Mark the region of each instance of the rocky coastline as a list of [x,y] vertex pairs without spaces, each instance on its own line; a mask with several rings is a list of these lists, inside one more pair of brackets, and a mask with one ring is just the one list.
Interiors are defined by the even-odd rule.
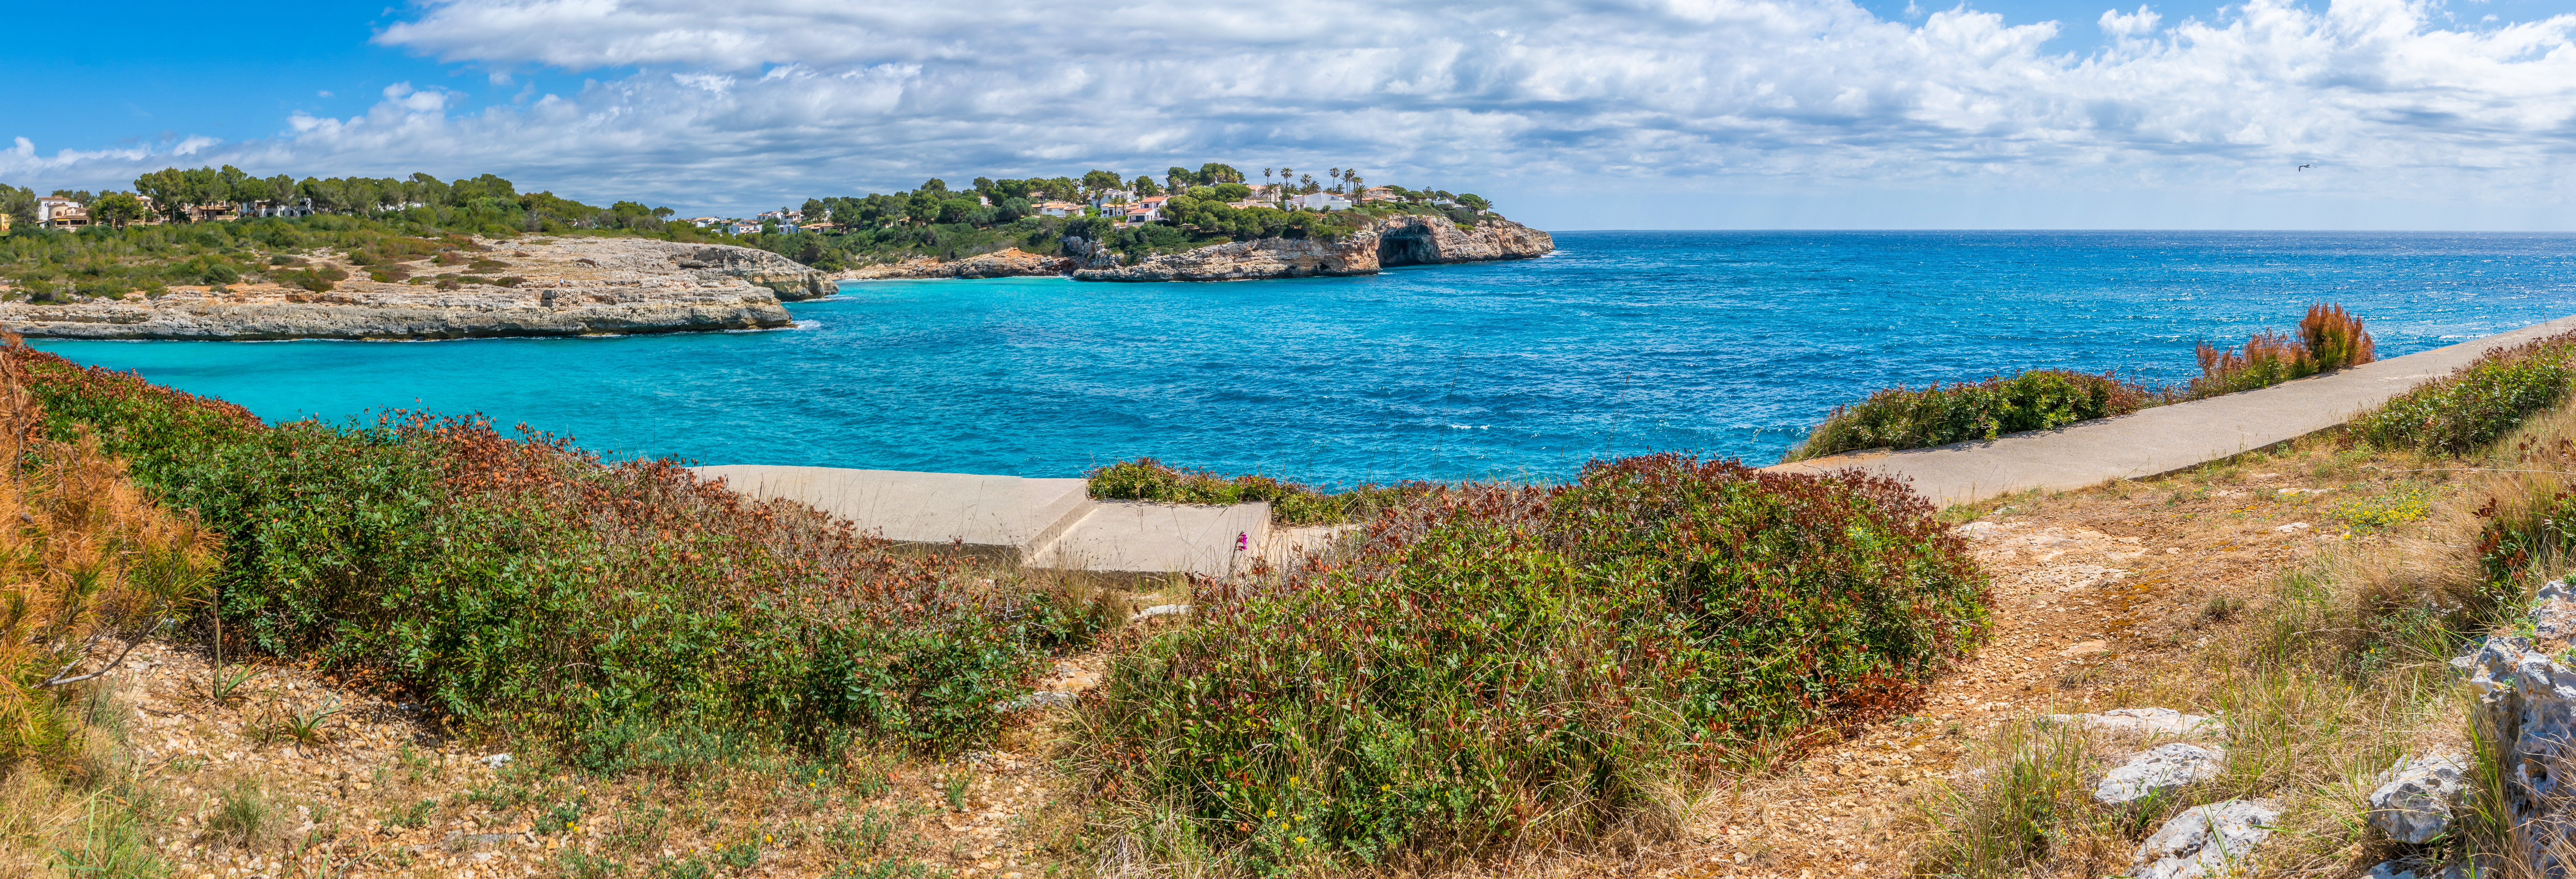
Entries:
[[[679,243],[637,238],[569,238],[508,241],[475,239],[467,249],[480,265],[500,264],[472,276],[435,280],[446,268],[433,258],[406,265],[361,267],[348,264],[345,255],[317,251],[301,256],[303,268],[338,270],[348,276],[322,292],[270,282],[204,287],[175,287],[160,296],[78,300],[66,303],[0,302],[0,328],[26,337],[127,340],[417,340],[527,336],[568,336],[784,328],[794,323],[780,302],[818,298],[834,291],[823,274],[766,251],[732,246]],[[369,280],[368,274],[390,268],[422,283]]]
[[1553,251],[1553,239],[1548,233],[1496,217],[1482,218],[1470,229],[1441,216],[1403,215],[1382,219],[1367,229],[1336,241],[1274,238],[1209,246],[1178,253],[1155,255],[1131,265],[1119,265],[1096,252],[1094,264],[1072,273],[1077,280],[1135,282],[1176,281],[1210,281],[1375,274],[1386,267],[1459,263],[1534,258]]
[[1538,258],[1554,250],[1549,233],[1496,217],[1480,218],[1474,227],[1463,227],[1444,216],[1403,215],[1381,219],[1365,230],[1338,240],[1271,238],[1210,245],[1176,253],[1155,255],[1130,264],[1101,244],[1067,239],[1081,257],[1049,257],[1012,249],[946,261],[921,256],[897,263],[861,267],[830,275],[833,280],[981,278],[1068,275],[1077,280],[1123,282],[1216,281],[1375,274],[1387,267]]

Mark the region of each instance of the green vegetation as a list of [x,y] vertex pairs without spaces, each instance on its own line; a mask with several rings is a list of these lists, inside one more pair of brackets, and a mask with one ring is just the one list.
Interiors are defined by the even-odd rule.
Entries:
[[1993,438],[2007,433],[2051,429],[2077,422],[2126,414],[2147,407],[2252,389],[2373,361],[2376,347],[2359,320],[2337,305],[2311,305],[2295,336],[2259,332],[2240,350],[2221,350],[2202,342],[2197,352],[2202,374],[2183,392],[2152,388],[2107,374],[2096,375],[2060,370],[2032,370],[1975,383],[1935,384],[1920,390],[1900,386],[1876,392],[1859,402],[1838,406],[1782,459],[1792,461],[1873,448],[1908,449]]
[[2153,392],[2109,374],[2098,375],[2058,370],[2029,370],[2008,378],[1994,377],[1979,383],[1938,384],[1919,390],[1901,387],[1878,391],[1858,403],[1838,407],[1783,459],[1798,460],[1862,449],[1926,447],[1971,440],[1992,439],[2004,433],[2050,429],[2072,423],[2130,413],[2156,402]]
[[1347,556],[1267,582],[1203,586],[1193,622],[1116,661],[1090,721],[1101,789],[1120,791],[1136,814],[1174,816],[1148,845],[1167,854],[1214,850],[1250,872],[1278,872],[1313,863],[1421,863],[1591,842],[1622,829],[1669,833],[1675,818],[1657,797],[1675,778],[1745,759],[1824,720],[1879,712],[1982,637],[1986,580],[1924,502],[1891,479],[1760,474],[1737,464],[1663,455],[1590,465],[1574,484],[1552,487],[1467,485],[1431,493],[1373,519]]
[[1216,505],[1256,502],[1269,502],[1273,521],[1285,525],[1341,524],[1362,521],[1401,504],[1405,499],[1434,491],[1438,487],[1429,483],[1410,483],[1389,487],[1369,485],[1331,494],[1307,486],[1257,475],[1224,477],[1207,470],[1172,468],[1149,457],[1110,464],[1087,472],[1090,496],[1097,499]]
[[[605,210],[545,193],[519,194],[510,181],[491,175],[445,183],[419,173],[407,179],[334,178],[296,182],[285,176],[260,180],[228,166],[219,169],[163,170],[136,181],[166,224],[131,225],[143,217],[141,202],[126,194],[57,193],[89,204],[93,219],[105,221],[107,207],[132,202],[133,213],[120,225],[99,224],[70,231],[36,226],[33,192],[0,185],[0,209],[13,215],[12,233],[0,239],[0,297],[39,302],[65,301],[74,296],[119,298],[131,294],[158,295],[172,285],[223,285],[264,280],[320,292],[346,277],[339,269],[306,267],[303,255],[319,247],[352,252],[362,265],[417,258],[446,250],[472,250],[472,236],[505,239],[527,234],[641,236],[668,240],[740,243],[737,239],[684,223],[665,222],[672,210],[622,201]],[[315,216],[277,216],[186,222],[215,208],[227,212],[244,203],[258,210],[315,211]]]
[[2480,359],[2448,376],[2412,389],[2351,423],[2354,434],[2382,448],[2407,448],[2432,453],[2463,455],[2508,433],[2530,414],[2554,407],[2565,398],[2571,375],[2576,375],[2576,332],[2486,352]]
[[[1131,260],[1223,242],[1271,237],[1334,240],[1358,230],[1369,219],[1406,213],[1440,214],[1470,226],[1492,205],[1477,195],[1388,187],[1394,198],[1358,204],[1353,211],[1318,212],[1283,208],[1285,198],[1320,192],[1355,198],[1364,191],[1364,179],[1354,170],[1330,169],[1326,183],[1288,169],[1263,169],[1263,204],[1237,207],[1255,196],[1246,173],[1220,163],[1205,163],[1195,170],[1172,166],[1161,179],[1140,175],[1129,181],[1110,171],[1092,170],[1080,178],[974,179],[970,189],[956,189],[935,177],[915,189],[887,194],[807,199],[800,211],[809,223],[828,217],[829,225],[818,231],[761,234],[755,241],[761,247],[826,270],[926,256],[950,260],[1011,248],[1042,254],[1084,257],[1095,242]],[[1094,215],[1090,200],[1107,197],[1114,213],[1153,196],[1168,196],[1155,223],[1124,224],[1115,216]],[[1046,216],[1039,209],[1048,201],[1076,204],[1071,216]]]
[[12,345],[5,359],[26,375],[53,437],[96,431],[106,452],[129,460],[134,481],[225,535],[216,602],[228,640],[408,688],[454,716],[596,753],[603,762],[687,729],[813,746],[864,737],[940,752],[970,747],[996,728],[998,705],[1020,694],[1049,649],[1088,637],[1093,623],[1072,603],[976,575],[952,556],[901,554],[798,504],[746,502],[665,459],[608,463],[543,434],[504,439],[485,422],[392,414],[368,425],[262,424],[242,409]]

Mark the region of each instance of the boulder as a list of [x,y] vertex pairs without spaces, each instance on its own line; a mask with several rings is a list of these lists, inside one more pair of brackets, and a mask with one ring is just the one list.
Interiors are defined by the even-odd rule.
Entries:
[[2465,863],[2455,863],[2438,866],[2411,861],[2393,860],[2375,865],[2364,875],[2364,879],[2475,879]]
[[2424,844],[2449,829],[2463,789],[2461,778],[2468,767],[2467,756],[2446,755],[2401,761],[2382,777],[2384,783],[2369,796],[2370,822],[2399,843]]
[[2123,805],[2215,778],[2223,771],[2223,751],[2182,743],[2171,743],[2138,753],[2107,773],[2094,791],[2095,800],[2106,804]]
[[2539,877],[2564,875],[2567,867],[2556,853],[2576,843],[2576,817],[2567,810],[2576,763],[2576,669],[2558,661],[2549,646],[2565,642],[2576,619],[2576,593],[2560,580],[2543,585],[2527,618],[2530,636],[2490,635],[2469,654],[2452,660],[2478,698],[2473,719],[2500,751],[2498,765],[2507,768],[2501,781],[2504,816],[2532,845],[2516,847],[2527,859],[2521,868]]
[[2116,709],[2099,713],[2049,715],[2047,721],[2051,723],[2079,725],[2089,732],[2138,738],[2153,736],[2225,738],[2228,734],[2226,724],[2214,718],[2183,713],[2168,707]]
[[2191,808],[2167,822],[2138,847],[2135,859],[2138,866],[2131,874],[2136,879],[2192,879],[2228,875],[2231,871],[2244,872],[2261,844],[2267,840],[2280,813],[2274,804],[2260,800],[2232,800]]

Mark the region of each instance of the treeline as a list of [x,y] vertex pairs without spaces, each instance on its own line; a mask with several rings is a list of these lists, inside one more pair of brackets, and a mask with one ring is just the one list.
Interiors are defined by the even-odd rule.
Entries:
[[[477,220],[506,216],[504,232],[563,232],[577,230],[664,231],[673,209],[620,200],[605,209],[543,192],[521,194],[510,180],[490,174],[447,182],[421,172],[402,178],[255,176],[230,165],[189,169],[168,168],[137,177],[132,192],[59,190],[50,193],[86,206],[94,223],[119,227],[150,216],[176,224],[221,213],[220,209],[291,216],[305,213],[365,217],[399,214],[437,219],[470,216]],[[36,228],[34,191],[0,184],[0,211],[11,215],[13,231]]]
[[[0,211],[12,216],[11,233],[0,239],[0,298],[39,302],[67,301],[74,297],[156,296],[173,285],[222,285],[266,280],[321,291],[340,279],[332,268],[312,264],[302,255],[323,248],[349,253],[361,261],[402,253],[414,258],[443,250],[472,250],[474,238],[508,238],[526,234],[597,235],[736,244],[746,243],[720,231],[665,220],[673,211],[624,200],[603,209],[542,192],[522,195],[510,181],[490,174],[448,182],[419,173],[406,178],[261,179],[227,166],[221,169],[167,170],[142,176],[136,186],[153,191],[152,209],[173,221],[155,225],[115,224],[94,225],[74,230],[39,227],[34,221],[34,192],[0,184]],[[187,206],[279,204],[277,193],[292,191],[295,207],[311,209],[310,216],[267,216],[188,222]],[[101,219],[100,209],[135,194],[65,191],[55,194],[89,206],[94,220]]]

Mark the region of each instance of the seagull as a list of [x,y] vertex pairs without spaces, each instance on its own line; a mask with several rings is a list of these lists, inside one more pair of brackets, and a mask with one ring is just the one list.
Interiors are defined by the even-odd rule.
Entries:
[[2311,164],[2303,164],[2298,166],[2297,170],[2302,171],[2314,166]]

